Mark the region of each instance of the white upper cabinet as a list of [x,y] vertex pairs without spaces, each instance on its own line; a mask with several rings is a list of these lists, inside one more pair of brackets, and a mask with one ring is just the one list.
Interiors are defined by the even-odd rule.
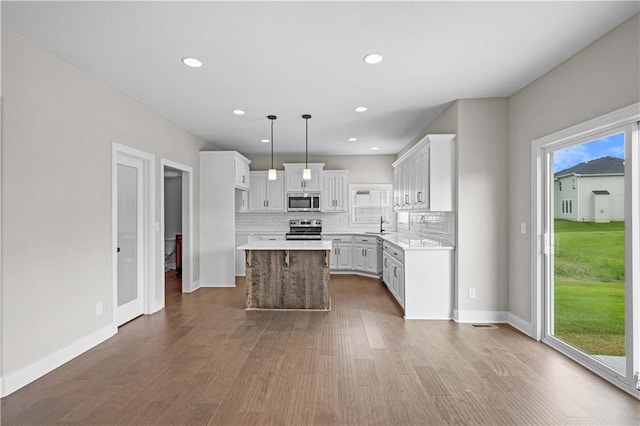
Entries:
[[237,190],[236,193],[236,212],[248,212],[249,210],[249,191],[241,190]]
[[283,163],[285,170],[285,177],[286,181],[285,192],[321,192],[321,176],[324,165],[324,163],[309,163],[308,166],[311,171],[311,180],[303,180],[303,171],[305,167],[305,163]]
[[321,195],[322,211],[341,212],[347,212],[347,176],[349,172],[348,170],[337,170],[333,171],[322,171],[322,190]]
[[[432,135],[433,139],[430,144],[429,153],[430,158],[429,165],[429,209],[432,211],[455,211],[455,140],[452,135]],[[446,136],[452,136],[448,139]]]
[[250,186],[249,178],[250,180],[249,165],[250,161],[244,157],[239,155],[234,158],[235,182],[235,187],[242,190],[248,190]]
[[250,172],[249,211],[256,212],[285,212],[284,180],[284,172],[278,171],[276,180],[268,180],[268,173],[265,171]]
[[406,153],[400,159],[393,163],[394,171],[394,207],[395,211],[410,210],[453,211],[455,200],[455,135],[448,134],[428,135]]

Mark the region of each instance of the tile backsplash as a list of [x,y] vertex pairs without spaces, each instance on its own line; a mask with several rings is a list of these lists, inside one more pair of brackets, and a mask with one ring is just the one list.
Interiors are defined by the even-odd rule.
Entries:
[[236,232],[247,233],[255,232],[266,233],[285,233],[289,231],[289,219],[322,219],[323,233],[338,232],[344,232],[348,230],[348,213],[323,213],[319,212],[307,213],[284,213],[237,213],[235,217],[236,221]]
[[[289,219],[321,219],[323,223],[323,233],[342,232],[349,232],[348,221],[348,213],[284,213],[236,213],[236,232],[243,233],[285,233],[289,231]],[[428,239],[435,240],[445,245],[455,245],[455,212],[407,212],[399,214],[398,231],[412,239]],[[385,229],[393,231],[393,224],[385,224]],[[378,229],[373,226],[371,230]]]
[[455,244],[455,213],[451,212],[408,212],[408,226],[400,231],[408,234],[409,238],[425,239],[424,238],[435,240],[439,242],[443,245],[451,246]]

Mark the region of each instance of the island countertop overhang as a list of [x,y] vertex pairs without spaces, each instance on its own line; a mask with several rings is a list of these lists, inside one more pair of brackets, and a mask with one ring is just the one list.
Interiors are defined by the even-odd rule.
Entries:
[[332,241],[318,240],[309,241],[305,240],[300,241],[296,240],[260,240],[258,241],[253,241],[237,247],[238,250],[332,250]]

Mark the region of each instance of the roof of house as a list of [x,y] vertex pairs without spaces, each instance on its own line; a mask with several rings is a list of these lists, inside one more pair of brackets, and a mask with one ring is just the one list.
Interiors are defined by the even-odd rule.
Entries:
[[553,177],[559,177],[576,174],[579,175],[594,175],[617,174],[624,174],[624,159],[609,156],[605,156],[597,159],[589,160],[571,167],[555,173]]

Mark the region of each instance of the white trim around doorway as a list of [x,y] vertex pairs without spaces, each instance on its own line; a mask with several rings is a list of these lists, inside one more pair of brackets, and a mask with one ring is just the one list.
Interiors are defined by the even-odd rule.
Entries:
[[[165,205],[164,182],[164,172],[166,167],[178,170],[182,172],[182,218],[183,252],[182,279],[182,293],[188,293],[193,292],[198,288],[196,283],[193,280],[193,168],[161,157],[160,162],[161,177],[160,182],[160,238],[163,243],[163,257],[164,259],[165,219],[164,215]],[[161,296],[162,306],[164,306],[164,291],[165,287],[164,268],[164,262],[158,270],[162,277]]]

